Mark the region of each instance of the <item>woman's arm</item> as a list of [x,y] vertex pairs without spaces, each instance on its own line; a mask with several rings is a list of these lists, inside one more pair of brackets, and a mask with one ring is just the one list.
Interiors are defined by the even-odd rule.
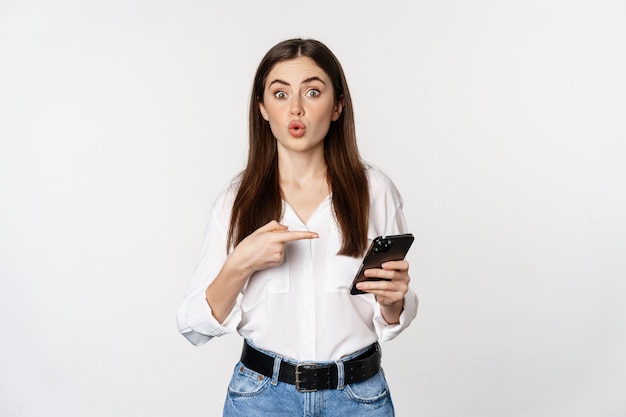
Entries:
[[226,319],[235,305],[238,296],[248,279],[254,272],[282,264],[287,242],[303,239],[311,239],[319,237],[316,233],[307,231],[288,231],[287,227],[274,220],[258,229],[239,243],[228,257],[219,273],[207,288],[205,294],[208,303],[216,320],[221,323]]

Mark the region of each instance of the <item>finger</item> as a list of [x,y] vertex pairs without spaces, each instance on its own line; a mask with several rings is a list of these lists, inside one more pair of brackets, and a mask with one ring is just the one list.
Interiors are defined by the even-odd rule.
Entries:
[[403,285],[386,279],[380,280],[369,280],[363,281],[357,284],[357,288],[362,289],[367,289],[367,291],[386,291],[393,292],[402,290]]
[[380,283],[385,281],[365,281],[357,284],[357,289],[369,293],[379,296],[388,296],[397,292],[385,288],[381,288]]
[[281,231],[286,230],[289,228],[288,227],[281,224],[275,220],[273,220],[257,229],[257,232],[264,232]]
[[374,294],[378,297],[384,297],[388,299],[398,299],[403,297],[406,292],[408,288],[401,287],[399,288],[394,285],[388,285],[391,284],[387,281],[364,281],[357,284],[357,288],[362,291]]
[[387,270],[406,271],[409,269],[409,264],[407,261],[403,260],[398,260],[400,261],[390,261],[386,262],[381,265],[383,269]]
[[300,240],[305,239],[314,239],[319,237],[318,233],[306,231],[284,231],[275,235],[274,241],[279,242],[284,242]]
[[365,269],[364,274],[366,277],[377,278],[391,279],[395,277],[396,270],[388,270],[376,268]]

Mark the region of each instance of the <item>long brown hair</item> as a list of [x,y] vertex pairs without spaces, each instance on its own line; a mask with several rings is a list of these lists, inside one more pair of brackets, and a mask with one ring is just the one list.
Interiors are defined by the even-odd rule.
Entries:
[[269,50],[260,63],[255,76],[250,100],[249,117],[249,149],[247,165],[241,175],[240,184],[233,206],[230,224],[228,247],[235,246],[258,228],[272,220],[279,220],[282,216],[282,201],[279,183],[277,146],[269,125],[260,114],[258,103],[263,103],[263,96],[267,75],[277,63],[303,56],[311,58],[332,79],[335,101],[343,100],[343,110],[338,119],[331,124],[324,141],[324,153],[327,166],[327,177],[332,193],[332,205],[342,238],[342,245],[338,254],[355,257],[362,255],[366,248],[369,210],[369,188],[364,166],[361,160],[357,146],[352,102],[343,70],[335,55],[321,42],[310,39],[291,39],[279,43]]

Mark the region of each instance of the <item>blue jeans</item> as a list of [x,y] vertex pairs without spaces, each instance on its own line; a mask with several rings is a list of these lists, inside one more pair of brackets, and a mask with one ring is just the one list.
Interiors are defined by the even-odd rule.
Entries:
[[[268,354],[275,357],[274,376],[270,378],[255,372],[246,367],[240,361],[236,366],[229,385],[223,413],[223,417],[258,417],[277,416],[292,417],[296,416],[309,417],[339,417],[343,416],[362,417],[394,417],[394,409],[386,379],[382,370],[370,379],[358,383],[341,386],[337,388],[303,393],[296,390],[295,386],[278,380],[278,371],[281,359],[271,352],[263,351]],[[347,360],[360,355],[361,351],[342,359]],[[343,379],[340,375],[340,385]]]

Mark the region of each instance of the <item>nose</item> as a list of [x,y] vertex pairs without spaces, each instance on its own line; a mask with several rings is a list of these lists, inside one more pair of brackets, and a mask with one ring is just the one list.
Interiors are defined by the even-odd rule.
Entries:
[[290,111],[292,115],[301,116],[304,114],[304,110],[302,106],[301,100],[299,96],[296,96],[292,98],[291,105],[291,111]]

